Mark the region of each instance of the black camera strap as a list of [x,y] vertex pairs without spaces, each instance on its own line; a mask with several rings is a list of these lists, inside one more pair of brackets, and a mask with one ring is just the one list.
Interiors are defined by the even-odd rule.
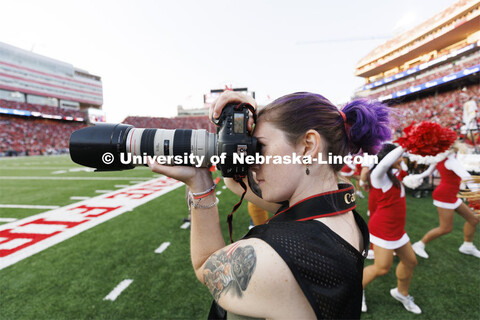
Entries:
[[233,208],[231,213],[228,215],[227,220],[229,230],[230,240],[232,244],[233,242],[233,215],[236,211],[241,205],[247,191],[247,187],[243,180],[244,176],[236,176],[232,179],[241,185],[244,190],[239,201]]
[[287,208],[283,207],[271,218],[266,223],[271,223],[293,221],[305,221],[342,214],[351,211],[356,208],[354,189],[353,185],[342,183],[338,185],[338,190],[326,192],[309,197]]

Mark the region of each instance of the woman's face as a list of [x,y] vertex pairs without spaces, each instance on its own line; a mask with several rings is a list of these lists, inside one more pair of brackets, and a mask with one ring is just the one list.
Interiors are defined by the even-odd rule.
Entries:
[[[301,178],[305,173],[305,165],[299,164],[273,164],[273,158],[271,158],[269,164],[257,164],[252,166],[252,170],[255,172],[257,181],[262,193],[262,198],[267,201],[274,202],[279,202],[289,200],[292,196],[297,188]],[[262,156],[266,158],[269,156],[287,156],[293,159],[294,153],[301,158],[302,152],[300,147],[291,145],[288,141],[283,131],[277,128],[267,121],[259,121],[256,125],[254,135],[257,139],[261,147],[260,151]]]

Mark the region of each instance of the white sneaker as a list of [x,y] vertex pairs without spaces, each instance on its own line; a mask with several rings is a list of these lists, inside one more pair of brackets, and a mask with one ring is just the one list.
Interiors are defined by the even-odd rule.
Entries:
[[425,250],[425,244],[423,244],[420,240],[412,245],[412,247],[415,253],[419,256],[425,259],[428,259],[429,257],[429,256]]
[[358,191],[357,189],[356,194],[359,198],[364,199],[365,197],[361,191],[359,189]]
[[370,249],[369,248],[368,253],[366,259],[370,260],[374,260],[375,259],[374,250]]
[[480,251],[472,244],[468,244],[464,243],[459,247],[459,251],[464,254],[468,255],[472,255],[478,258],[480,258]]
[[362,304],[361,311],[363,312],[367,312],[367,308],[365,298],[365,290],[363,290],[362,299]]
[[413,313],[417,314],[421,314],[421,309],[414,303],[414,299],[411,295],[406,296],[402,295],[398,290],[398,288],[390,289],[390,293],[393,298],[399,301],[404,305],[405,309]]
[[367,216],[370,216],[370,210],[367,210],[367,214],[366,212]]

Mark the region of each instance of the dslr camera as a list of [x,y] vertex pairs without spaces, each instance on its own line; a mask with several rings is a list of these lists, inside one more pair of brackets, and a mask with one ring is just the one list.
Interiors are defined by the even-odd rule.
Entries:
[[[248,134],[247,123],[250,116],[247,104],[227,104],[215,124],[218,126],[216,134],[210,133],[205,130],[181,129],[167,130],[169,129],[136,128],[130,125],[122,124],[99,124],[78,130],[72,133],[69,144],[71,158],[76,163],[85,166],[94,168],[98,171],[115,171],[133,169],[136,165],[120,160],[125,159],[125,155],[146,157],[175,156],[186,158],[193,155],[204,160],[200,163],[182,163],[181,165],[194,165],[204,167],[212,166],[212,156],[219,156],[222,160],[217,165],[224,177],[245,177],[248,172],[248,165],[235,163],[233,154],[254,155],[257,151],[257,139]],[[104,158],[108,153],[108,159]]]

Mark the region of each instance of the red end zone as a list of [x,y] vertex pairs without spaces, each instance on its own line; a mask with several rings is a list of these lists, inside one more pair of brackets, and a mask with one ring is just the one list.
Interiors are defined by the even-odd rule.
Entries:
[[58,243],[63,241],[97,225],[156,198],[183,185],[183,183],[167,177],[163,177],[136,185],[60,208],[53,210],[0,226],[0,270]]

